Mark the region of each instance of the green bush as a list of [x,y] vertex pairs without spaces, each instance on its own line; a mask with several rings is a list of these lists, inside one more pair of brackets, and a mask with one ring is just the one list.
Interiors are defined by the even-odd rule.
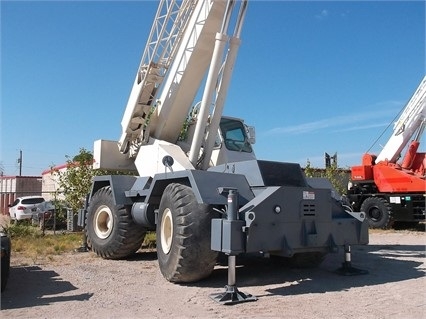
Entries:
[[14,238],[30,237],[34,238],[42,236],[42,232],[38,229],[34,227],[29,223],[32,221],[28,221],[24,221],[16,222],[16,221],[7,225],[3,226],[2,227],[3,231],[7,234],[13,239]]

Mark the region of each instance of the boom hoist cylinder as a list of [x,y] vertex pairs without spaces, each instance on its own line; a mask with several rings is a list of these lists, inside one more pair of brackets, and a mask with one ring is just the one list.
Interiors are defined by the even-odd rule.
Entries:
[[[216,137],[216,133],[219,127],[219,123],[223,112],[224,104],[232,73],[241,40],[240,39],[241,29],[245,17],[247,6],[247,1],[242,1],[235,26],[234,33],[232,37],[227,36],[225,32],[229,26],[230,13],[232,12],[233,2],[231,1],[228,6],[225,15],[225,19],[220,32],[216,34],[216,39],[212,62],[210,66],[199,115],[195,130],[194,137],[189,155],[189,158],[193,165],[202,169],[207,169]],[[222,61],[222,53],[227,43],[229,44],[227,54],[222,64],[218,64]],[[202,143],[204,148],[201,161],[198,161]],[[210,114],[210,105],[213,105],[213,110]],[[213,102],[212,100],[214,92],[216,94]],[[208,120],[209,114],[211,118]]]

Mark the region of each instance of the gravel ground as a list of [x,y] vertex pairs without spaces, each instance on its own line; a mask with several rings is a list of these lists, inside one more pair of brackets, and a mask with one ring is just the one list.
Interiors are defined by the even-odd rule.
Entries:
[[227,280],[227,268],[217,265],[211,277],[198,283],[183,285],[169,283],[162,276],[158,268],[155,250],[140,251],[129,259],[117,261],[104,260],[91,253],[73,253],[57,256],[49,260],[27,260],[16,254],[12,256],[12,265],[8,285],[1,297],[1,317],[6,318],[216,318],[339,318],[399,318],[426,319],[425,231],[375,231],[370,233],[370,244],[366,246],[352,247],[352,266],[369,271],[367,275],[353,276],[342,276],[335,273],[343,260],[343,252],[328,255],[323,263],[316,269],[298,269],[285,267],[264,259],[253,259],[237,267],[236,275],[238,290],[257,297],[257,301],[242,303],[234,305],[223,305],[212,300],[210,295],[224,293]]

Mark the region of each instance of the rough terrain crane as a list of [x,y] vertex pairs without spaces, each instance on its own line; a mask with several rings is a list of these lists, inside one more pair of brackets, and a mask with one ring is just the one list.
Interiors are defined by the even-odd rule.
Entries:
[[[369,153],[363,154],[362,165],[351,167],[351,179],[348,185],[348,198],[355,210],[365,212],[371,228],[385,228],[391,226],[394,221],[411,222],[425,221],[426,181],[426,153],[418,151],[420,142],[426,123],[426,76],[421,82],[395,123],[392,135],[378,156]],[[405,154],[401,161],[399,162],[402,153]]]
[[[312,188],[298,164],[257,160],[252,147],[255,139],[254,128],[247,126],[241,119],[222,116],[224,104],[240,41],[240,36],[248,1],[187,0],[183,1],[161,0],[122,120],[122,135],[118,141],[98,140],[94,146],[95,168],[136,171],[135,175],[95,176],[88,199],[85,230],[89,247],[101,257],[111,259],[123,258],[137,251],[148,231],[156,231],[156,243],[159,267],[164,277],[171,282],[192,282],[205,278],[212,273],[220,253],[230,256],[252,253],[318,264],[326,254],[344,249],[347,256],[350,245],[368,244],[368,225],[362,213],[354,212],[332,197],[330,188]],[[193,103],[199,88],[203,89],[201,102]]]

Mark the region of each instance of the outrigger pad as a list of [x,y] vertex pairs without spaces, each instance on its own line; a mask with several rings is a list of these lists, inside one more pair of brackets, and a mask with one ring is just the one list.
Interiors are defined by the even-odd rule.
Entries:
[[218,294],[213,294],[209,296],[215,301],[224,305],[231,305],[240,303],[244,302],[255,301],[258,299],[250,294],[243,294],[245,293],[239,291],[237,287],[235,286],[225,285],[226,290],[224,293]]
[[363,275],[370,273],[366,270],[356,268],[352,266],[350,262],[343,262],[342,265],[342,267],[338,268],[335,272],[340,275],[348,276]]

